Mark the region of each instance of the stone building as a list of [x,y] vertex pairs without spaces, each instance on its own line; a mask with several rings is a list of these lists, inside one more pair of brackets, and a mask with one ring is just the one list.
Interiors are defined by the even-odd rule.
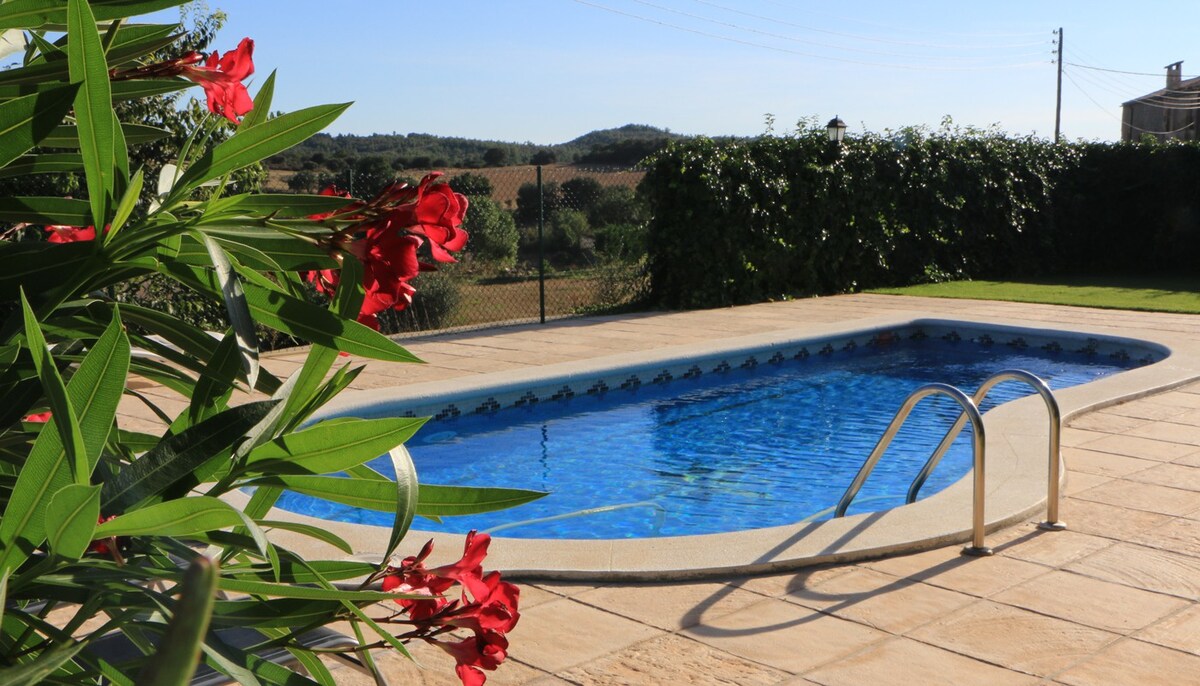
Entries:
[[1182,61],[1166,66],[1166,86],[1162,89],[1124,103],[1123,108],[1121,139],[1125,141],[1137,140],[1146,135],[1152,135],[1161,141],[1169,139],[1198,140],[1197,121],[1200,116],[1200,77],[1182,80]]

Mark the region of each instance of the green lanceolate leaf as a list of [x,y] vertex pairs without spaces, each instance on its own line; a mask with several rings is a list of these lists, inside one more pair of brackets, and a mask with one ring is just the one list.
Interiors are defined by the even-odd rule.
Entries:
[[102,505],[106,512],[120,513],[129,510],[141,502],[154,499],[212,459],[228,453],[275,405],[275,401],[262,401],[231,408],[177,435],[168,437],[105,483],[102,495]]
[[95,538],[94,534],[100,514],[100,486],[72,484],[61,489],[53,495],[46,509],[46,532],[51,551],[57,555],[72,560],[79,560]]
[[319,132],[338,117],[350,104],[350,103],[312,107],[281,115],[240,132],[217,146],[190,167],[178,181],[172,194],[173,199],[209,180],[219,178],[228,173],[257,162],[293,146]]
[[[25,29],[37,28],[47,24],[63,24],[68,22],[67,9],[60,0],[11,0],[4,4],[4,11],[0,13],[0,29],[20,28]],[[142,14],[180,5],[177,0],[94,0],[92,4],[96,20],[104,20],[117,19]]]
[[[357,322],[347,321],[324,309],[289,295],[280,290],[266,288],[255,283],[245,282],[243,286],[248,307],[255,321],[297,337],[353,354],[375,359],[399,362],[419,362],[417,358],[383,335]],[[185,265],[164,261],[160,271],[200,291],[216,295],[221,292],[214,275]]]
[[212,616],[219,576],[216,563],[205,557],[197,557],[192,561],[184,575],[181,585],[181,594],[173,609],[173,615],[164,634],[158,644],[156,653],[138,676],[137,683],[144,686],[181,686],[190,682],[197,668],[201,651],[201,646]]
[[496,488],[481,488],[454,486],[445,486],[421,484],[419,488],[419,497],[416,510],[417,515],[437,517],[474,514],[511,508],[544,497],[548,493],[537,491],[518,489]]
[[255,449],[247,457],[247,467],[269,461],[278,461],[285,463],[279,466],[298,473],[324,474],[340,472],[380,456],[410,438],[426,420],[409,418],[364,419],[339,418],[324,421],[307,429],[278,438]]
[[276,72],[273,70],[255,96],[251,111],[244,116],[238,128],[238,134],[241,134],[248,129],[267,120],[273,98]]
[[27,344],[52,413],[51,423],[55,426],[62,442],[76,483],[85,484],[89,482],[90,470],[87,463],[84,441],[75,411],[69,398],[65,384],[52,357],[39,324],[22,290],[21,299]]
[[0,155],[0,167],[8,165],[47,137],[62,120],[70,108],[79,89],[79,85],[69,85],[10,100],[0,103]]
[[48,197],[0,197],[0,221],[11,223],[19,223],[48,224],[70,226],[86,226],[91,224],[91,209],[87,201],[66,198]]
[[[300,475],[274,475],[248,481],[248,485],[263,485],[282,488],[339,503],[376,511],[395,512],[397,505],[397,484],[389,480]],[[432,486],[421,484],[415,514],[425,516],[449,516],[475,514],[509,508],[544,497],[547,493],[521,489]]]
[[[228,213],[243,213],[253,215],[271,214],[278,218],[302,218],[315,214],[338,211],[346,207],[348,200],[342,197],[306,194],[272,194],[243,194],[226,197],[210,204],[206,211],[206,218],[211,215],[218,217]],[[205,224],[202,218],[201,225]]]
[[220,499],[202,496],[192,496],[151,505],[116,516],[97,527],[95,537],[130,536],[168,536],[179,537],[195,535],[244,524],[244,518],[240,511]]
[[66,153],[50,154],[39,154],[23,155],[4,167],[0,169],[0,178],[8,178],[25,176],[34,174],[67,173],[82,171],[83,167],[82,157],[74,153]]
[[44,683],[61,667],[68,662],[88,644],[81,642],[68,642],[60,643],[49,649],[38,654],[37,660],[30,662],[21,663],[15,666],[0,669],[0,682],[8,686],[36,686]]
[[349,555],[353,554],[353,550],[349,543],[335,534],[323,528],[299,523],[276,520],[262,520],[258,522],[261,527],[268,529],[278,529],[300,534],[316,539],[328,544]]
[[84,161],[87,185],[93,219],[90,223],[99,228],[107,223],[109,204],[113,195],[115,160],[112,100],[107,63],[94,16],[86,0],[68,0],[68,47],[69,73],[71,84],[83,84],[75,97],[74,106],[81,153]]
[[208,236],[200,234],[209,253],[230,321],[236,337],[243,367],[246,373],[249,386],[253,387],[256,383],[259,370],[259,356],[257,336],[255,330],[255,322],[249,311],[241,282],[234,270],[227,255],[217,242]]
[[[73,481],[57,422],[52,422],[41,431],[18,477],[0,523],[0,572],[16,568],[45,538],[45,507],[50,497]],[[112,323],[81,363],[67,388],[67,394],[72,406],[79,408],[78,427],[85,447],[89,473],[98,460],[111,428],[129,364],[129,343],[115,311]]]
[[404,446],[398,446],[389,452],[396,476],[396,485],[398,497],[396,513],[387,546],[381,559],[389,560],[409,529],[416,513],[420,494],[416,470],[410,454]]
[[407,596],[399,594],[376,591],[349,591],[334,589],[327,589],[251,580],[223,578],[220,583],[220,590],[251,594],[256,596],[316,600],[384,601]]
[[[56,126],[39,144],[43,147],[51,148],[82,149],[80,127],[71,125]],[[151,126],[139,124],[120,123],[120,133],[126,139],[126,143],[136,145],[155,141],[166,137],[170,135],[168,131]]]
[[208,360],[205,372],[197,381],[186,413],[181,413],[181,418],[187,418],[182,424],[172,425],[170,433],[177,433],[210,417],[223,410],[234,386],[240,364],[236,337],[229,332],[222,340],[212,357]]
[[132,179],[129,186],[118,204],[109,230],[103,234],[103,239],[106,244],[112,241],[131,215],[136,205],[142,189],[144,181],[143,172],[139,169]]

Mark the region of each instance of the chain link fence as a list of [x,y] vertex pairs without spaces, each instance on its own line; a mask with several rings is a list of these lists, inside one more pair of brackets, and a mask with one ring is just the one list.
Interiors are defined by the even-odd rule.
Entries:
[[408,335],[438,330],[481,328],[495,325],[540,322],[565,317],[626,310],[637,307],[646,294],[646,209],[634,191],[644,172],[625,169],[585,168],[572,165],[504,167],[446,171],[451,186],[470,200],[464,227],[471,236],[457,263],[439,265],[439,271],[423,273],[412,283],[418,292],[410,309],[379,316],[384,333]]

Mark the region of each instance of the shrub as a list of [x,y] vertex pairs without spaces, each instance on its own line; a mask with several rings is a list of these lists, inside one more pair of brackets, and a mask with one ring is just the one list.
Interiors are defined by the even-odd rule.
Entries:
[[514,265],[518,251],[519,235],[512,214],[487,197],[476,197],[471,199],[464,224],[470,236],[466,250],[475,258],[490,263],[499,268],[509,268]]

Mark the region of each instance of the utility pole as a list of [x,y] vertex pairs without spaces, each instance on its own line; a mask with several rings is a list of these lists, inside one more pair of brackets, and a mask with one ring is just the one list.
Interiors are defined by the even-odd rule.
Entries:
[[1063,30],[1061,26],[1057,31],[1057,88],[1054,139],[1055,144],[1059,143],[1061,134],[1062,85],[1063,69]]

